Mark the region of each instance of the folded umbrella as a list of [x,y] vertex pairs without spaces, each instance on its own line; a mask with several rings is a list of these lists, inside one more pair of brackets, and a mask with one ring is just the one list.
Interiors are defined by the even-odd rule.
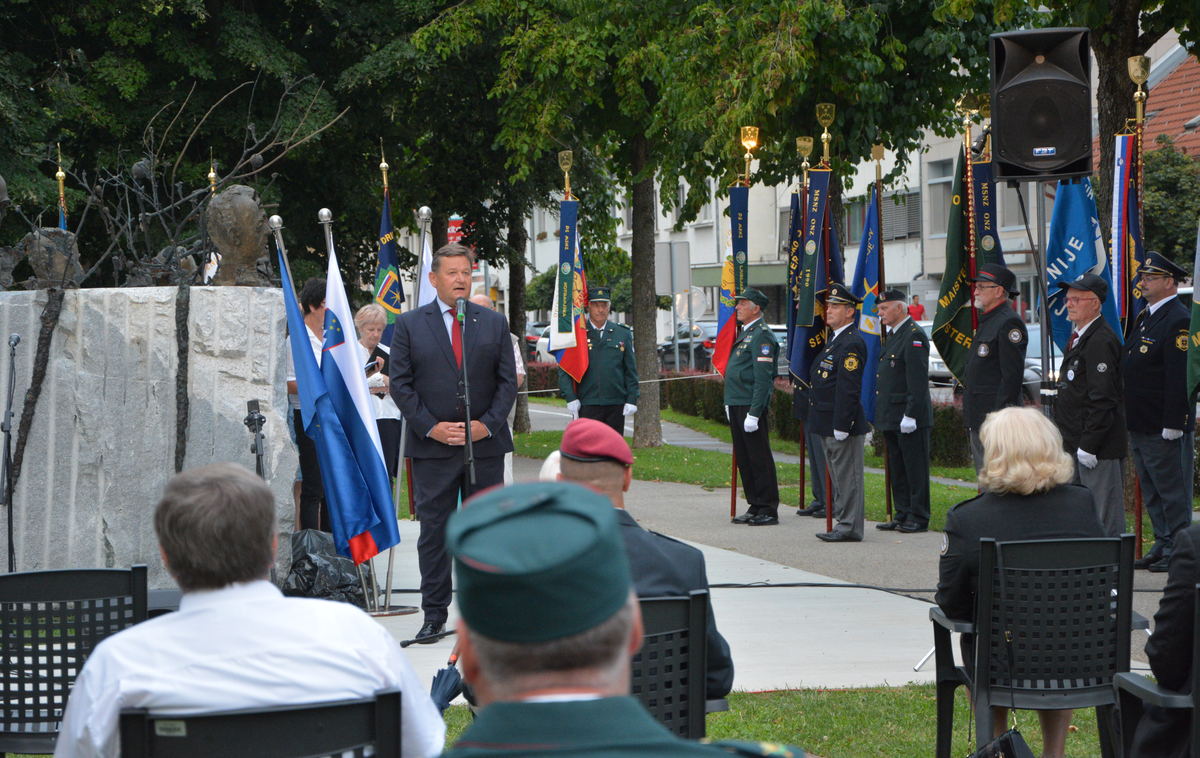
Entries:
[[436,673],[431,686],[431,698],[442,714],[448,706],[450,702],[462,692],[463,684],[461,676],[456,666],[458,657],[457,648],[450,656],[447,667],[441,669]]

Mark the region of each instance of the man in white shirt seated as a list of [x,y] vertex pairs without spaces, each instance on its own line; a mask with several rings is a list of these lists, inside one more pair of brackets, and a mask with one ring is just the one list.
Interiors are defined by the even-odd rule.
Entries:
[[184,592],[178,611],[141,623],[101,642],[86,663],[70,694],[54,756],[119,756],[118,714],[125,708],[191,713],[321,702],[368,697],[381,688],[399,688],[402,693],[402,756],[435,756],[444,748],[445,724],[394,638],[361,610],[346,604],[316,599],[286,598],[266,578],[274,561],[278,538],[273,494],[263,481],[239,465],[215,464],[179,473],[169,482],[155,511],[154,524],[166,568]]

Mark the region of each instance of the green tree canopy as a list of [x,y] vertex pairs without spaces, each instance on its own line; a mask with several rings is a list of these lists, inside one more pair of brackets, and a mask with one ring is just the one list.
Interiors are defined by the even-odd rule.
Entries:
[[1196,254],[1197,226],[1200,222],[1200,162],[1177,149],[1169,135],[1160,135],[1156,140],[1157,148],[1145,152],[1143,208],[1145,246],[1147,250],[1156,250],[1190,271]]

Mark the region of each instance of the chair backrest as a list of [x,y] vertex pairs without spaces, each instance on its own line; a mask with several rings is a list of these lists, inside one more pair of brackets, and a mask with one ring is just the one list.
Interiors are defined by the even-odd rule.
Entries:
[[100,640],[147,619],[147,566],[138,564],[130,569],[91,569],[42,571],[0,575],[0,636],[3,646],[0,665],[3,688],[0,692],[0,751],[20,752],[23,744],[53,746],[69,693],[82,666]]
[[705,712],[708,594],[707,590],[696,590],[685,596],[641,598],[640,603],[645,635],[642,648],[632,661],[632,693],[643,703],[655,718],[681,737],[697,739],[705,736]]
[[398,758],[401,754],[401,694],[398,689],[376,691],[374,697],[325,703],[195,714],[154,713],[143,709],[125,709],[120,714],[121,757],[129,758],[303,758],[350,755],[362,758],[366,746],[373,746],[377,758]]
[[[1095,705],[1097,700],[1112,700],[1112,675],[1129,670],[1133,571],[1133,534],[1115,538],[1050,540],[999,543],[991,539],[981,539],[979,586],[977,595],[975,683],[988,683],[991,704],[1007,706],[1011,697],[1018,708],[1069,708]],[[1003,631],[1012,632],[1011,664]]]

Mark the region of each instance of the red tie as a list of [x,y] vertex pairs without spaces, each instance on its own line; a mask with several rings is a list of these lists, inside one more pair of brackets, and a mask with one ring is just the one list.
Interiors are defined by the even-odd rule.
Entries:
[[455,317],[455,313],[453,309],[447,309],[446,312],[451,318],[451,324],[452,346],[458,367],[461,368],[462,364],[462,339],[460,326]]
[[1077,331],[1073,331],[1068,347],[1068,350],[1072,349],[1075,343],[1079,336]]

